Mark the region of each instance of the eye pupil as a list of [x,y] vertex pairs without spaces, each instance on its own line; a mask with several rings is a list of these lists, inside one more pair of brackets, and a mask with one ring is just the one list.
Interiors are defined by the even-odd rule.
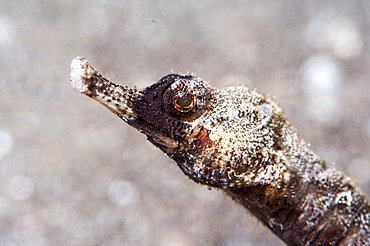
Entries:
[[176,108],[180,110],[185,110],[193,108],[195,104],[195,99],[194,95],[187,93],[186,94],[180,95],[175,98],[174,103]]

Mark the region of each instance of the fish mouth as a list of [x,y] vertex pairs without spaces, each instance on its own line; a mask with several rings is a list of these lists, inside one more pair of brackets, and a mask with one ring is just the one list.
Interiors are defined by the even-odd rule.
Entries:
[[97,101],[130,125],[146,135],[151,142],[166,152],[177,147],[178,143],[175,139],[170,137],[158,127],[135,114],[134,109],[134,103],[142,98],[141,90],[118,84],[111,81],[103,76],[91,66],[87,59],[83,57],[77,57],[72,60],[71,65],[70,82],[73,88],[85,95]]
[[132,103],[135,98],[139,98],[140,94],[138,89],[120,85],[113,82],[103,76],[89,64],[86,58],[82,57],[77,57],[72,60],[71,65],[70,82],[73,88],[85,95],[97,101],[106,107],[125,121],[138,119],[137,118],[132,109]]

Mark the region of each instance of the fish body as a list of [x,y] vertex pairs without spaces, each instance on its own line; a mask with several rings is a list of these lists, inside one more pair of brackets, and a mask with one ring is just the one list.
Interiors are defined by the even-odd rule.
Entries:
[[301,139],[286,117],[282,108],[270,97],[244,87],[215,88],[200,78],[191,74],[170,74],[165,76],[156,83],[144,89],[131,88],[113,83],[92,68],[86,59],[77,56],[71,63],[71,84],[75,89],[99,102],[130,125],[146,135],[147,139],[175,161],[184,173],[196,182],[223,190],[246,208],[288,245],[370,245],[370,206],[364,195],[346,175],[336,169],[311,150],[305,142]]

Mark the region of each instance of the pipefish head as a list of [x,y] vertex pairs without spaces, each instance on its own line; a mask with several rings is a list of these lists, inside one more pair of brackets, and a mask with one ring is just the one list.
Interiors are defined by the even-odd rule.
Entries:
[[233,87],[221,89],[214,88],[200,78],[191,74],[168,74],[149,87],[142,89],[132,88],[114,83],[103,77],[100,73],[93,69],[85,58],[77,57],[71,62],[71,84],[75,89],[99,102],[126,122],[147,136],[147,139],[177,162],[182,171],[191,178],[196,181],[207,185],[219,187],[232,187],[245,185],[246,180],[258,176],[257,170],[260,166],[273,162],[269,149],[274,145],[273,134],[269,125],[279,123],[275,120],[280,115],[278,106],[271,100],[245,87]]

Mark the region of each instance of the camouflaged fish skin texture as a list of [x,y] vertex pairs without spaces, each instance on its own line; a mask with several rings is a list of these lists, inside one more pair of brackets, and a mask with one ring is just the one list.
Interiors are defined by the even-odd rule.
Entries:
[[370,245],[370,207],[364,195],[347,176],[333,167],[312,151],[304,141],[299,138],[295,130],[290,124],[281,108],[272,98],[243,87],[214,88],[200,78],[190,74],[171,74],[164,77],[154,84],[142,90],[119,85],[109,81],[90,66],[86,59],[78,57],[72,61],[71,84],[75,89],[99,102],[132,126],[147,136],[148,140],[176,161],[178,165],[185,174],[196,182],[223,190],[246,208],[288,245]]

